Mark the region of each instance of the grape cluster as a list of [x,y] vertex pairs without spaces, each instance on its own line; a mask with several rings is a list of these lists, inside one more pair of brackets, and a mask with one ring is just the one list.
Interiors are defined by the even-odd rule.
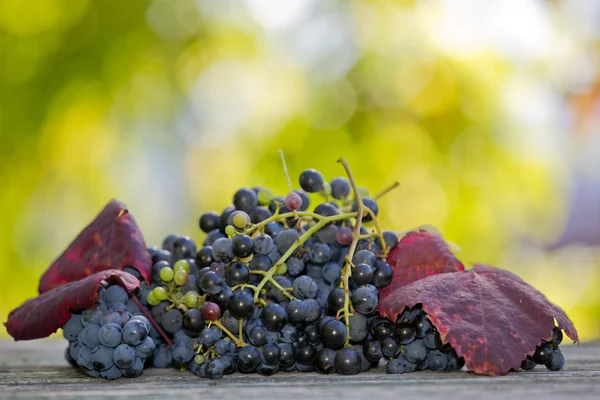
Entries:
[[559,347],[559,346],[563,339],[563,333],[558,327],[554,327],[552,333],[552,337],[550,341],[542,341],[540,345],[536,347],[535,351],[532,356],[528,356],[521,364],[521,368],[525,370],[532,370],[538,365],[544,365],[551,371],[559,371],[564,367],[565,359]]
[[73,365],[81,367],[90,376],[113,380],[122,377],[136,377],[142,373],[146,360],[152,355],[155,349],[155,343],[150,334],[152,330],[152,325],[141,313],[136,303],[130,300],[126,291],[119,284],[99,288],[99,300],[94,308],[82,310],[76,313],[72,313],[69,319],[63,327],[64,337],[70,342],[66,352],[66,357]]

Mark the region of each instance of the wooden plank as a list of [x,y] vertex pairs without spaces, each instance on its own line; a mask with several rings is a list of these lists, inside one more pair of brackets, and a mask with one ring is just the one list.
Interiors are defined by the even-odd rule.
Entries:
[[290,373],[280,373],[272,377],[264,377],[257,375],[234,374],[217,381],[198,378],[188,372],[181,372],[174,369],[149,369],[139,378],[111,381],[91,378],[66,364],[63,357],[65,346],[63,341],[42,340],[29,342],[0,341],[0,398],[50,398],[55,397],[84,398],[164,398],[168,396],[203,398],[270,399],[286,400],[301,399],[395,399],[405,397],[434,399],[463,398],[541,398],[600,399],[600,343],[586,344],[579,346],[564,346],[563,351],[567,360],[566,369],[553,373],[540,366],[531,372],[513,373],[503,377],[485,377],[463,372],[444,373],[424,372],[400,375],[387,375],[381,368],[355,376],[348,376]]

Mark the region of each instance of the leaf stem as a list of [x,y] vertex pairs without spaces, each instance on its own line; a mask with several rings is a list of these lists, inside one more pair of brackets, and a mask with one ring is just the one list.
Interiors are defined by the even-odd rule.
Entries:
[[173,344],[167,335],[154,319],[150,313],[141,303],[138,298],[134,294],[130,293],[130,299],[137,305],[140,310],[150,322],[160,335],[168,346],[171,348],[173,347]]
[[382,197],[394,189],[400,186],[400,182],[396,181],[395,180],[392,184],[386,187],[377,193],[373,196],[372,197],[373,200],[376,200]]

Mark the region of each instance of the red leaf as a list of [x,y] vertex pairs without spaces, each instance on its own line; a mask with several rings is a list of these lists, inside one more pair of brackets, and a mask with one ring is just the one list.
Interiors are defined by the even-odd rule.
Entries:
[[98,215],[76,238],[67,248],[52,264],[40,279],[39,292],[43,293],[51,289],[70,282],[79,280],[103,270],[112,269],[122,269],[129,266],[139,271],[146,281],[150,283],[151,273],[151,258],[147,250],[142,234],[133,217],[128,211],[124,204],[116,200],[112,200]]
[[68,283],[45,292],[34,298],[28,300],[9,314],[8,321],[4,323],[9,334],[16,340],[28,340],[46,337],[55,332],[66,323],[70,316],[70,312],[93,307],[95,303],[100,283],[104,280],[113,278],[118,281],[124,289],[130,292],[139,287],[140,283],[132,274],[118,270],[105,270],[78,281]]
[[384,297],[394,292],[398,288],[428,276],[443,273],[462,271],[464,270],[464,266],[454,255],[448,247],[445,241],[437,235],[425,230],[418,230],[407,233],[399,242],[397,246],[389,255],[387,260],[393,270],[393,279],[391,283],[380,291],[380,296]]
[[394,321],[405,307],[413,307],[420,302],[439,332],[443,341],[452,344],[458,355],[464,357],[467,367],[475,373],[491,375],[505,375],[511,368],[518,369],[527,355],[531,355],[542,340],[550,340],[555,318],[560,328],[574,341],[578,343],[577,331],[562,309],[551,303],[544,295],[512,273],[501,269],[484,265],[475,265],[473,269],[468,271],[435,275],[416,281],[399,289],[380,299],[379,312]]

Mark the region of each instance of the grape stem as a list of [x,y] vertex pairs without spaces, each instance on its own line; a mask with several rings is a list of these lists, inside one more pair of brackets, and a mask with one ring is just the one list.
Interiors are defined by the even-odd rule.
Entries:
[[320,221],[310,228],[297,239],[292,245],[269,270],[261,281],[257,286],[257,290],[255,291],[254,298],[255,302],[257,301],[260,294],[260,292],[267,282],[274,282],[273,277],[279,266],[285,263],[298,247],[302,245],[305,241],[322,228],[332,222],[353,217],[358,213],[345,213],[322,218]]
[[[343,314],[347,331],[350,332],[349,319],[350,315],[352,314],[350,308],[350,293],[348,280],[351,274],[351,270],[353,266],[352,260],[358,243],[363,216],[364,205],[356,183],[353,176],[348,163],[344,158],[340,158],[337,162],[341,163],[345,170],[352,187],[357,206],[357,212],[355,225],[352,234],[352,241],[347,255],[346,256],[346,261],[342,273],[342,280],[341,284],[344,290],[344,305],[342,310],[340,310]],[[349,347],[350,335],[348,334],[346,341],[346,347]]]
[[[283,293],[283,295],[287,297],[289,300],[293,300],[296,298],[288,293],[289,289],[290,288],[285,288],[279,284],[276,280],[271,277],[272,278],[269,278],[267,282],[270,283]],[[268,272],[257,270],[253,270],[249,272],[251,273],[250,274],[262,275],[260,276],[266,277],[268,274]],[[256,286],[251,286],[251,287],[255,292],[256,293],[260,291]],[[246,287],[250,287],[250,285],[246,285]]]
[[[283,150],[279,149],[278,151],[280,155],[282,163],[283,170],[286,178],[290,194],[291,192],[292,194],[293,190],[293,189],[288,171],[286,162]],[[297,210],[293,210],[295,220],[298,216],[298,214]]]
[[247,345],[241,338],[241,336],[239,339],[229,331],[226,327],[222,325],[220,321],[216,320],[214,320],[210,322],[220,328],[223,332],[233,340],[237,347],[243,347]]
[[382,257],[386,257],[388,253],[388,249],[385,243],[382,231],[377,218],[375,214],[372,210],[367,207],[366,206],[365,210],[371,217],[373,222],[375,226],[376,231],[381,243],[382,251]]
[[173,344],[169,338],[166,334],[153,318],[150,313],[141,303],[138,298],[134,294],[130,293],[130,299],[137,305],[140,310],[150,322],[160,335],[168,346],[171,348],[173,347]]
[[377,193],[371,198],[374,200],[376,200],[382,197],[387,194],[387,193],[400,186],[400,182],[396,181],[395,180],[392,184],[386,187]]

